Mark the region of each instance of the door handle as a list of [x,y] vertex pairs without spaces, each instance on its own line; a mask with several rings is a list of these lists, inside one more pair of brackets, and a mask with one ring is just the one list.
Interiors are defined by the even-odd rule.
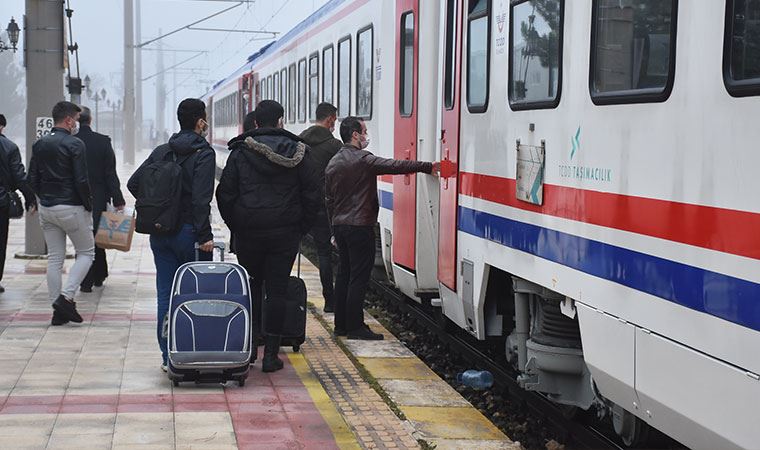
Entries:
[[[405,174],[404,177],[404,185],[409,186],[411,183],[411,175],[409,174]],[[404,160],[410,160],[411,158],[411,149],[406,149],[404,152]]]

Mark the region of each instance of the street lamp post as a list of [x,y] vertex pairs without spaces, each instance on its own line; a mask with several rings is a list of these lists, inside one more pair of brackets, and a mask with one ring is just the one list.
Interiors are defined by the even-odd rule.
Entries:
[[93,100],[95,103],[95,122],[96,124],[95,129],[97,132],[99,125],[99,102],[101,99],[98,92],[95,92],[95,96],[94,94]]
[[15,53],[17,50],[17,46],[19,38],[20,29],[14,18],[11,19],[6,29],[10,43],[10,45],[5,44],[5,42],[0,38],[0,52],[8,50],[11,50]]

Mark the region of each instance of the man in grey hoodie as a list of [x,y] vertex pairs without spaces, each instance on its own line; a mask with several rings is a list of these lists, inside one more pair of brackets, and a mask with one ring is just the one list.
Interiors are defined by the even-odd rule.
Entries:
[[334,283],[332,265],[331,227],[324,204],[325,170],[332,157],[340,150],[343,145],[341,141],[335,138],[333,134],[337,117],[337,108],[329,103],[320,103],[316,109],[316,124],[303,131],[300,136],[309,147],[314,160],[319,179],[321,206],[315,223],[310,232],[317,248],[320,278],[322,286],[322,293],[325,302],[324,307],[325,312],[334,312]]

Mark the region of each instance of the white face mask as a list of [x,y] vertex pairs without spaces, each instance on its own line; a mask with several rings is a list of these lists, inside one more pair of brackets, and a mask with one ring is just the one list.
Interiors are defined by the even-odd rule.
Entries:
[[205,138],[208,136],[209,128],[209,124],[204,119],[204,128],[201,130],[200,135],[201,137]]
[[370,140],[370,138],[369,137],[365,137],[360,141],[361,149],[365,149],[369,146]]
[[75,122],[75,124],[73,128],[70,131],[71,134],[74,135],[78,134],[80,127],[79,122]]

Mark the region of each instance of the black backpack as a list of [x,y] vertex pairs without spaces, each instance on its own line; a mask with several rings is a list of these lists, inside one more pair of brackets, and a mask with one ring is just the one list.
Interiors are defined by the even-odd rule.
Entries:
[[139,179],[139,191],[136,199],[135,208],[137,213],[135,230],[139,233],[148,234],[168,234],[179,230],[181,210],[182,180],[182,164],[194,154],[178,159],[175,151],[169,150],[161,160],[155,161],[144,168]]

